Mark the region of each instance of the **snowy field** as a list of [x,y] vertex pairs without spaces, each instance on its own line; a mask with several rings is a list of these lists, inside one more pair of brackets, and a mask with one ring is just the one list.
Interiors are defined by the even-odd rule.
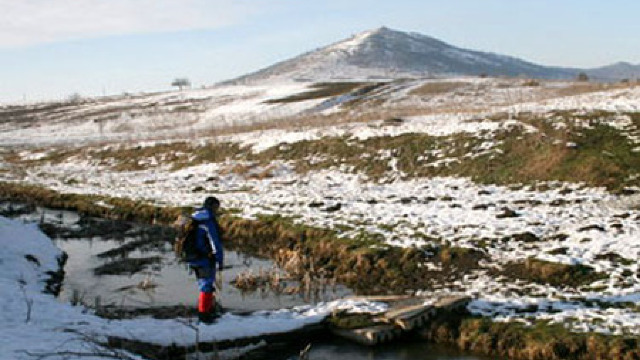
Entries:
[[[503,79],[456,78],[456,79],[397,80],[380,83],[371,90],[363,92],[359,88],[334,96],[316,98],[303,96],[317,89],[313,83],[286,81],[256,85],[219,85],[208,88],[153,94],[140,94],[53,103],[45,103],[0,107],[0,145],[39,145],[92,143],[111,141],[138,141],[148,139],[197,139],[237,128],[290,127],[301,119],[332,115],[345,118],[366,116],[373,119],[396,114],[409,115],[451,114],[455,115],[526,111],[541,111],[545,109],[590,108],[637,111],[639,105],[633,101],[640,89],[627,87],[615,92],[608,91],[559,98],[563,93],[578,94],[589,89],[588,85],[565,82],[543,82],[535,86],[527,85],[527,80]],[[591,91],[606,89],[607,85],[593,85]],[[298,101],[281,101],[302,94]],[[362,84],[366,86],[366,80],[351,80]]]
[[[448,244],[455,247],[480,249],[487,258],[481,267],[452,282],[435,284],[431,293],[472,295],[475,300],[468,306],[471,312],[492,317],[498,321],[516,320],[528,323],[537,320],[560,322],[577,331],[640,335],[640,201],[639,195],[618,195],[580,183],[547,182],[531,186],[480,185],[461,177],[407,178],[397,169],[394,157],[386,153],[376,155],[388,159],[390,172],[377,182],[345,165],[299,174],[289,162],[275,160],[266,165],[253,166],[247,174],[229,171],[238,165],[251,165],[230,158],[223,162],[201,164],[175,170],[160,158],[150,157],[139,160],[145,169],[133,171],[113,171],[109,165],[81,155],[55,162],[17,169],[8,164],[0,175],[1,180],[40,185],[64,193],[93,194],[122,197],[164,205],[197,205],[205,193],[217,194],[225,207],[238,209],[243,217],[251,218],[263,214],[278,214],[291,217],[303,224],[341,230],[341,236],[351,237],[363,232],[380,236],[387,245],[405,247]],[[215,142],[234,143],[258,153],[274,147],[327,138],[364,139],[415,133],[436,136],[463,134],[481,139],[483,144],[464,156],[471,156],[499,150],[492,134],[515,129],[529,134],[539,130],[518,119],[517,114],[528,112],[544,115],[552,111],[569,110],[587,113],[601,111],[620,112],[619,118],[602,120],[609,126],[618,129],[640,150],[640,134],[626,113],[637,113],[640,109],[640,88],[624,88],[559,98],[549,98],[549,85],[538,87],[476,87],[497,80],[474,79],[467,82],[479,93],[463,92],[441,97],[454,112],[407,116],[401,124],[386,127],[384,119],[294,130],[282,129],[257,130],[214,138]],[[586,285],[575,287],[547,285],[493,276],[512,262],[522,262],[531,258],[562,264],[587,266],[606,276]],[[8,130],[2,133],[1,143],[8,144],[24,141],[35,144],[56,139],[91,139],[97,128],[89,122],[68,128],[61,123],[52,137],[48,126]],[[409,93],[423,82],[398,85],[396,89],[385,88],[375,95],[390,103],[425,108],[437,106],[439,94],[422,99]],[[283,322],[283,327],[297,326],[316,321],[339,303],[326,307],[292,310],[260,316],[259,321]],[[133,331],[126,321],[109,323],[65,307],[71,323],[87,322],[101,334]],[[24,323],[24,300],[9,302],[12,324]],[[47,156],[48,148],[23,148],[18,155],[23,160],[36,160]],[[425,154],[425,166],[443,166],[458,159],[439,154]],[[321,101],[313,100],[287,108],[289,116],[318,105]],[[231,113],[236,105],[246,114],[264,110],[240,103],[226,106],[224,113]],[[20,293],[17,277],[6,280],[11,292]],[[53,300],[45,295],[32,293],[33,298]],[[140,319],[144,326],[154,326],[155,321]],[[500,121],[491,116],[497,113],[507,114]],[[185,337],[193,336],[193,331],[184,328]],[[5,221],[5,228],[15,228],[15,224]],[[153,146],[157,142],[149,141],[140,146]],[[252,176],[266,171],[269,177]],[[42,311],[42,307],[35,304],[34,311]],[[202,193],[192,191],[202,185]],[[174,321],[170,326],[183,326]],[[316,161],[310,153],[309,162]],[[485,240],[480,248],[479,239]]]
[[[277,99],[306,91],[307,84],[288,83],[277,86],[218,86],[213,88],[145,95],[126,96],[110,98],[87,99],[76,103],[40,104],[26,105],[14,113],[12,107],[0,107],[0,114],[9,119],[13,117],[15,122],[0,122],[0,144],[5,145],[66,143],[74,142],[119,141],[146,138],[201,135],[216,129],[232,126],[240,126],[276,118],[287,117],[301,112],[319,104],[323,99],[289,103],[267,104],[269,100]],[[34,115],[21,118],[18,114],[25,109]]]

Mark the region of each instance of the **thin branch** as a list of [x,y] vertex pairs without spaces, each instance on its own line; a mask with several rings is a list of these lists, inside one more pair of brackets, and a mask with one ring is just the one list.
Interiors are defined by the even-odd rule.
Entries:
[[29,323],[31,319],[32,309],[34,300],[33,299],[28,297],[27,294],[25,287],[25,282],[21,276],[21,280],[19,280],[20,288],[23,295],[23,300],[24,298],[27,308],[27,312],[26,316],[25,323]]
[[127,360],[135,360],[135,358],[126,355],[121,353],[101,352],[90,352],[68,351],[62,351],[47,353],[35,353],[24,350],[20,352],[39,360],[54,357],[58,357],[66,359],[78,358],[85,357],[97,357],[110,359]]
[[131,356],[124,350],[115,348],[98,340],[97,336],[92,334],[84,334],[77,330],[69,329],[67,331],[79,337],[76,339],[69,339],[63,343],[66,344],[74,340],[79,340],[90,349],[86,351],[78,351],[64,350],[48,352],[32,352],[25,350],[21,352],[27,355],[33,357],[38,360],[55,357],[66,359],[70,359],[86,357],[94,357],[110,359],[125,360],[136,360],[137,358]]

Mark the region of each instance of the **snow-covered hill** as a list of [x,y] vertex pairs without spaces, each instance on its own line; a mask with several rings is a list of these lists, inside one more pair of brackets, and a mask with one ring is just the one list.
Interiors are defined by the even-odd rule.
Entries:
[[456,75],[473,75],[486,74],[491,75],[522,76],[545,78],[570,78],[575,76],[577,70],[543,66],[508,56],[459,48],[434,38],[416,33],[407,33],[382,27],[377,29],[360,33],[348,39],[305,54],[231,81],[235,83],[253,83],[276,79],[291,79],[313,81],[353,78],[376,79],[395,79],[401,77]]
[[550,79],[572,79],[582,72],[588,74],[590,78],[606,82],[640,78],[640,65],[634,65],[624,62],[591,69],[572,68],[540,65],[515,57],[488,52],[460,48],[432,37],[417,33],[393,30],[386,27],[362,32],[342,41],[314,50],[227,82],[234,84],[262,83],[275,80],[320,81],[352,79],[395,79],[409,77],[436,77],[462,75],[519,76]]

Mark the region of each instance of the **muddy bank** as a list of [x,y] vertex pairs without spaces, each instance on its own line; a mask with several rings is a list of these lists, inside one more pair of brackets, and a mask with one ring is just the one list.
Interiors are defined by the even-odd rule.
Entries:
[[171,224],[182,212],[191,211],[191,207],[159,207],[141,202],[118,198],[114,198],[96,195],[68,194],[62,194],[55,191],[38,186],[4,182],[0,182],[0,200],[47,207],[52,209],[67,210],[75,211],[81,215],[143,223],[158,223]]
[[197,308],[193,306],[178,305],[172,306],[140,307],[128,307],[117,305],[107,305],[98,307],[95,310],[98,316],[109,319],[130,319],[142,316],[146,316],[158,319],[193,318],[197,317]]
[[[307,276],[318,279],[333,279],[348,286],[363,295],[390,294],[403,293],[417,289],[430,289],[434,284],[455,278],[461,278],[464,273],[476,268],[483,255],[475,250],[443,247],[425,249],[382,246],[371,247],[380,244],[363,240],[341,239],[332,231],[295,225],[288,218],[274,217],[263,217],[258,220],[249,220],[230,217],[222,217],[221,224],[232,245],[257,255],[271,258],[288,273],[301,278]],[[426,262],[432,262],[443,270],[434,272],[421,265]]]
[[35,212],[36,208],[35,204],[16,204],[9,202],[6,207],[0,207],[0,215],[8,218],[12,218],[18,216]]

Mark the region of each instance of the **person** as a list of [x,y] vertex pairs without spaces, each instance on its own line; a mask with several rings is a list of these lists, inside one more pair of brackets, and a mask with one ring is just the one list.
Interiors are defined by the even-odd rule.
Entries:
[[224,254],[221,239],[221,231],[216,217],[220,206],[220,201],[215,197],[210,196],[205,199],[202,207],[195,210],[191,217],[198,223],[198,227],[196,241],[197,255],[193,260],[189,261],[189,266],[194,270],[197,280],[200,292],[198,302],[198,317],[200,322],[208,324],[212,323],[219,315],[216,309],[215,287],[216,271],[216,264],[219,271],[222,271],[224,262]]

